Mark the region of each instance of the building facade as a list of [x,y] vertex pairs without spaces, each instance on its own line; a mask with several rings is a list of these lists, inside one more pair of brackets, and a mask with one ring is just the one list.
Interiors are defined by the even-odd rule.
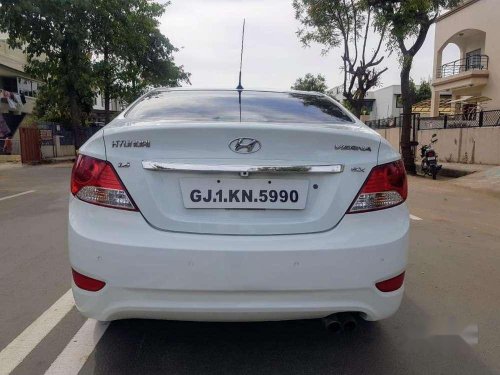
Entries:
[[[104,97],[98,90],[95,95],[94,100],[93,110],[91,114],[91,118],[92,122],[101,125],[105,125],[105,108]],[[110,100],[110,104],[109,111],[110,109],[111,119],[112,119],[122,111],[125,107],[124,103],[115,99]]]
[[[7,45],[8,34],[4,33],[0,33],[0,100],[0,112],[10,130],[10,135],[13,136],[25,115],[33,113],[34,108],[39,89],[43,83],[32,78],[25,72],[24,68],[27,63],[27,55],[20,49],[12,49]],[[98,91],[94,100],[93,110],[91,114],[91,121],[97,123],[104,125],[104,100]],[[110,109],[112,118],[122,110],[123,104],[116,100],[111,100]],[[0,128],[0,139],[4,138],[8,130]]]
[[327,94],[339,102],[342,103],[344,99],[343,94],[343,85],[338,85],[327,91]]
[[[41,82],[31,79],[24,71],[24,67],[27,62],[26,56],[20,49],[11,49],[7,44],[7,40],[8,34],[0,34],[0,110],[3,120],[0,130],[4,138],[10,133],[13,134],[25,115],[32,113],[39,87]],[[5,127],[5,122],[9,128],[9,132]]]
[[386,87],[368,92],[366,99],[372,101],[371,109],[370,107],[368,120],[375,120],[379,119],[399,117],[403,110],[401,99],[401,85],[392,85]]
[[[383,118],[399,116],[402,110],[400,99],[401,95],[400,85],[394,85],[367,92],[364,100],[363,101],[362,120],[365,121]],[[344,100],[343,93],[343,85],[339,85],[329,90],[327,93],[336,100],[342,104]]]
[[[466,0],[460,5],[437,18],[435,32],[434,65],[431,106],[431,116],[439,116],[439,107],[440,93],[449,90],[452,96],[451,104],[455,106],[454,113],[474,113],[480,110],[487,110],[500,109],[500,44],[497,39],[500,32],[500,23],[498,19],[500,5],[498,0]],[[455,44],[460,51],[459,59],[452,61],[443,61],[443,51],[450,44]]]

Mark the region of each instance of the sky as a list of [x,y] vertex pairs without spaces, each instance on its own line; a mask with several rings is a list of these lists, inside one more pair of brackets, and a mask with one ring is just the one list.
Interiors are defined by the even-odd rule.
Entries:
[[[325,75],[329,88],[342,84],[343,77],[340,67],[342,63],[339,49],[331,50],[325,57],[321,53],[321,45],[315,45],[305,49],[295,35],[300,25],[295,18],[291,0],[172,0],[161,20],[160,29],[179,50],[175,55],[175,61],[192,74],[191,81],[193,87],[233,88],[237,86],[240,56],[242,20],[246,18],[245,46],[243,62],[243,86],[249,88],[289,89],[296,79],[308,73]],[[426,41],[414,60],[412,76],[416,83],[432,76],[434,32],[433,26],[429,31]],[[380,87],[399,84],[399,65],[397,55],[386,53],[382,66],[386,66],[390,69],[382,75]],[[443,58],[444,63],[458,58],[458,52],[450,47],[444,51]],[[371,36],[368,40],[368,45],[374,47],[378,39]]]

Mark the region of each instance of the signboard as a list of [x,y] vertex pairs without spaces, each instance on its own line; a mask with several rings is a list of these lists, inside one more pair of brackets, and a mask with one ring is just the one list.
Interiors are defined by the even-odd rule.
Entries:
[[40,140],[42,145],[53,145],[53,131],[50,129],[41,129],[39,130],[40,134]]
[[48,129],[43,129],[41,130],[40,131],[40,137],[42,141],[52,141],[53,139],[53,137],[52,130]]

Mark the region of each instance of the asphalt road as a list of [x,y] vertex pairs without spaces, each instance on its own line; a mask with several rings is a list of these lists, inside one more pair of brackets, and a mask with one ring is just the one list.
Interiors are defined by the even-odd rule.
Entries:
[[[0,167],[0,371],[14,366],[13,374],[58,374],[72,374],[80,369],[80,374],[190,374],[194,373],[275,374],[499,374],[500,367],[500,198],[453,185],[451,181],[410,178],[410,210],[412,215],[410,262],[407,272],[406,293],[401,309],[394,317],[377,323],[361,324],[355,332],[332,335],[325,332],[319,321],[305,321],[270,323],[227,324],[151,321],[121,321],[101,326],[80,316],[66,296],[70,283],[70,272],[66,250],[67,206],[70,168],[67,164],[30,167]],[[23,349],[26,353],[24,360],[18,358]]]

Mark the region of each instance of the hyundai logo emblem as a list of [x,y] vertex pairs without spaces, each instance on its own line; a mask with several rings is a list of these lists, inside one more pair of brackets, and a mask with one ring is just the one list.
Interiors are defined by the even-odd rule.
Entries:
[[234,152],[243,154],[247,154],[254,153],[260,150],[261,148],[261,144],[258,140],[251,138],[237,138],[229,143],[229,148]]

